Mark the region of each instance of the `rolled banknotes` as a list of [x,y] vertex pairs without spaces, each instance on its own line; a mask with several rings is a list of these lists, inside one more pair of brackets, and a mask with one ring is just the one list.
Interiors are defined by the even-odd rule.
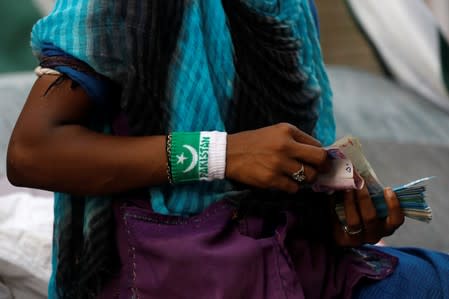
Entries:
[[[402,186],[393,187],[393,190],[399,200],[401,208],[405,216],[416,220],[428,223],[432,220],[432,211],[431,209],[425,200],[425,194],[426,188],[423,183],[435,177],[425,177]],[[376,208],[377,214],[380,218],[386,217],[388,212],[383,193],[372,194],[371,197]],[[338,203],[336,206],[336,213],[343,222],[345,218],[343,203]]]
[[[330,192],[338,190],[353,189],[361,189],[365,183],[375,205],[379,217],[386,217],[388,212],[383,193],[384,187],[378,178],[370,164],[363,154],[360,142],[357,138],[351,136],[347,136],[340,139],[332,145],[327,148],[328,153],[331,160],[331,172],[318,176],[316,182],[312,185],[312,189],[317,192]],[[427,177],[399,186],[392,188],[400,202],[401,208],[405,216],[424,222],[430,222],[432,218],[432,211],[425,200],[425,194],[426,188],[423,184],[434,177]],[[336,205],[336,212],[341,220],[345,221],[344,207],[342,203]]]

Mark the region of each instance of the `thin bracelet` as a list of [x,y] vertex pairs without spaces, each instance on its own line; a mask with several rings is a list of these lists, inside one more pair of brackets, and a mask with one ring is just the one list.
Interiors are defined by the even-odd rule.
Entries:
[[167,160],[166,169],[168,181],[172,186],[174,183],[172,177],[171,164],[170,160],[171,154],[171,150],[172,136],[170,132],[166,137],[166,150]]

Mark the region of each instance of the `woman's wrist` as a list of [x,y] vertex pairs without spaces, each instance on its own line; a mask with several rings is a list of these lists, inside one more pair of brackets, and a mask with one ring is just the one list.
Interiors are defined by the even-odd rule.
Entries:
[[227,133],[215,131],[203,131],[201,132],[173,132],[167,137],[168,175],[170,181],[175,184],[180,183],[199,181],[210,181],[220,179],[224,179],[226,166],[226,155]]

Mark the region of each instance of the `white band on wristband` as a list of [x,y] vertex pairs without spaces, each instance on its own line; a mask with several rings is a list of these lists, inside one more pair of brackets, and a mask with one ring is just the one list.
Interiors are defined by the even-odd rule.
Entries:
[[217,179],[225,179],[226,156],[227,134],[226,132],[210,131],[200,132],[200,154],[201,152],[201,140],[209,140],[208,161],[208,168],[207,177],[201,174],[201,169],[200,172],[200,180],[207,180],[209,181]]

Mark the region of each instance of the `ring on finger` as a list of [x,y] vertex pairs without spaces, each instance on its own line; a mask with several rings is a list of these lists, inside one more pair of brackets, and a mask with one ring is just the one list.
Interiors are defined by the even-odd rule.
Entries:
[[361,227],[355,230],[351,230],[347,225],[343,225],[343,228],[344,230],[347,234],[353,236],[351,235],[356,235],[362,232],[363,230],[363,228]]
[[304,165],[302,164],[300,169],[292,174],[291,176],[296,182],[301,183],[305,181],[306,179],[304,168]]

